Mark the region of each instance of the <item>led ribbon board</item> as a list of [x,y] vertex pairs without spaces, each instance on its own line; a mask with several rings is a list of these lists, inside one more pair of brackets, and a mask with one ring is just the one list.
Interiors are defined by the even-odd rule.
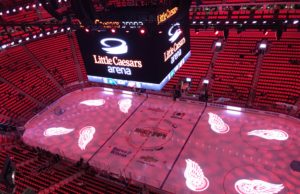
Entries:
[[190,50],[189,31],[188,26],[182,21],[169,20],[160,26],[161,34],[154,30],[150,30],[143,35],[139,34],[138,30],[133,30],[128,33],[119,30],[114,34],[108,31],[104,32],[99,32],[93,31],[88,33],[82,30],[76,32],[80,48],[84,61],[89,81],[118,85],[156,90],[160,90],[182,65],[183,65],[190,55]]

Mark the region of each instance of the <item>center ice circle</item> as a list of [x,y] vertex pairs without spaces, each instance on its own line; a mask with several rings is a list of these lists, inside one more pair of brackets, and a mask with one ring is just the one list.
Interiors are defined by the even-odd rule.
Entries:
[[131,131],[129,137],[129,143],[135,147],[140,147],[144,150],[158,150],[163,149],[163,147],[171,138],[173,134],[173,129],[164,129],[152,127],[137,127],[132,130]]

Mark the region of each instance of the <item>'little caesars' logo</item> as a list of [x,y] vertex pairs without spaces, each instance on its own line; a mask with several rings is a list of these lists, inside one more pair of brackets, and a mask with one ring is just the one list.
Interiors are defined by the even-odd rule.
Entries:
[[180,28],[180,24],[179,23],[175,23],[175,24],[171,26],[168,32],[169,38],[170,36],[169,41],[172,43],[174,43],[179,37],[182,32]]
[[100,42],[103,47],[101,48],[108,54],[116,54],[114,55],[126,54],[128,52],[128,48],[127,43],[123,40],[116,38],[105,38],[100,41]]
[[180,23],[176,22],[178,23],[172,24],[168,31],[169,39],[169,40],[172,44],[172,46],[162,54],[164,54],[164,62],[165,62],[171,58],[170,63],[173,64],[177,61],[182,54],[182,52],[181,48],[186,42],[185,36],[178,41],[179,38],[182,33],[182,31],[180,27]]
[[132,74],[132,68],[139,68],[139,69],[143,67],[142,61],[140,60],[133,59],[129,59],[118,56],[116,55],[122,55],[128,53],[128,48],[127,43],[123,40],[118,38],[114,38],[108,37],[110,38],[105,38],[101,39],[100,43],[101,45],[101,49],[108,55],[100,55],[94,54],[92,55],[94,63],[96,64],[107,65],[107,72],[113,74],[121,74],[129,76],[133,75]]
[[164,12],[158,15],[157,16],[157,23],[158,25],[163,22],[164,22],[170,18],[178,12],[178,7],[175,7],[170,10],[168,9]]

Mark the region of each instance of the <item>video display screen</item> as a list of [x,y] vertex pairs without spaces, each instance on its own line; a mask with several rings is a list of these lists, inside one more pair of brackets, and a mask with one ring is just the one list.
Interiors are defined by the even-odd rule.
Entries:
[[143,35],[138,30],[126,31],[124,30],[113,33],[109,30],[104,32],[99,32],[95,31],[87,32],[80,30],[76,32],[80,48],[84,61],[89,81],[100,82],[117,85],[123,85],[131,87],[143,88],[147,89],[160,90],[175,73],[184,63],[190,55],[189,29],[185,25],[178,22],[169,22],[156,31],[146,31]]

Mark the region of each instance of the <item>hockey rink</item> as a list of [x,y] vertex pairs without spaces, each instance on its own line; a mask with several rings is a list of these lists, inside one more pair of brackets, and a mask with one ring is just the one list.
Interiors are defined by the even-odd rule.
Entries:
[[205,104],[179,101],[173,101],[172,98],[150,95],[150,96],[133,94],[129,92],[102,88],[87,88],[83,91],[79,90],[66,95],[51,105],[41,113],[32,119],[25,125],[24,142],[31,146],[40,147],[68,158],[77,161],[82,158],[94,167],[132,178],[132,179],[175,193],[237,193],[241,194],[260,193],[300,193],[300,173],[293,172],[290,168],[290,162],[294,160],[300,160],[300,120],[280,117],[276,114],[272,115],[234,111],[209,106],[205,108]]

